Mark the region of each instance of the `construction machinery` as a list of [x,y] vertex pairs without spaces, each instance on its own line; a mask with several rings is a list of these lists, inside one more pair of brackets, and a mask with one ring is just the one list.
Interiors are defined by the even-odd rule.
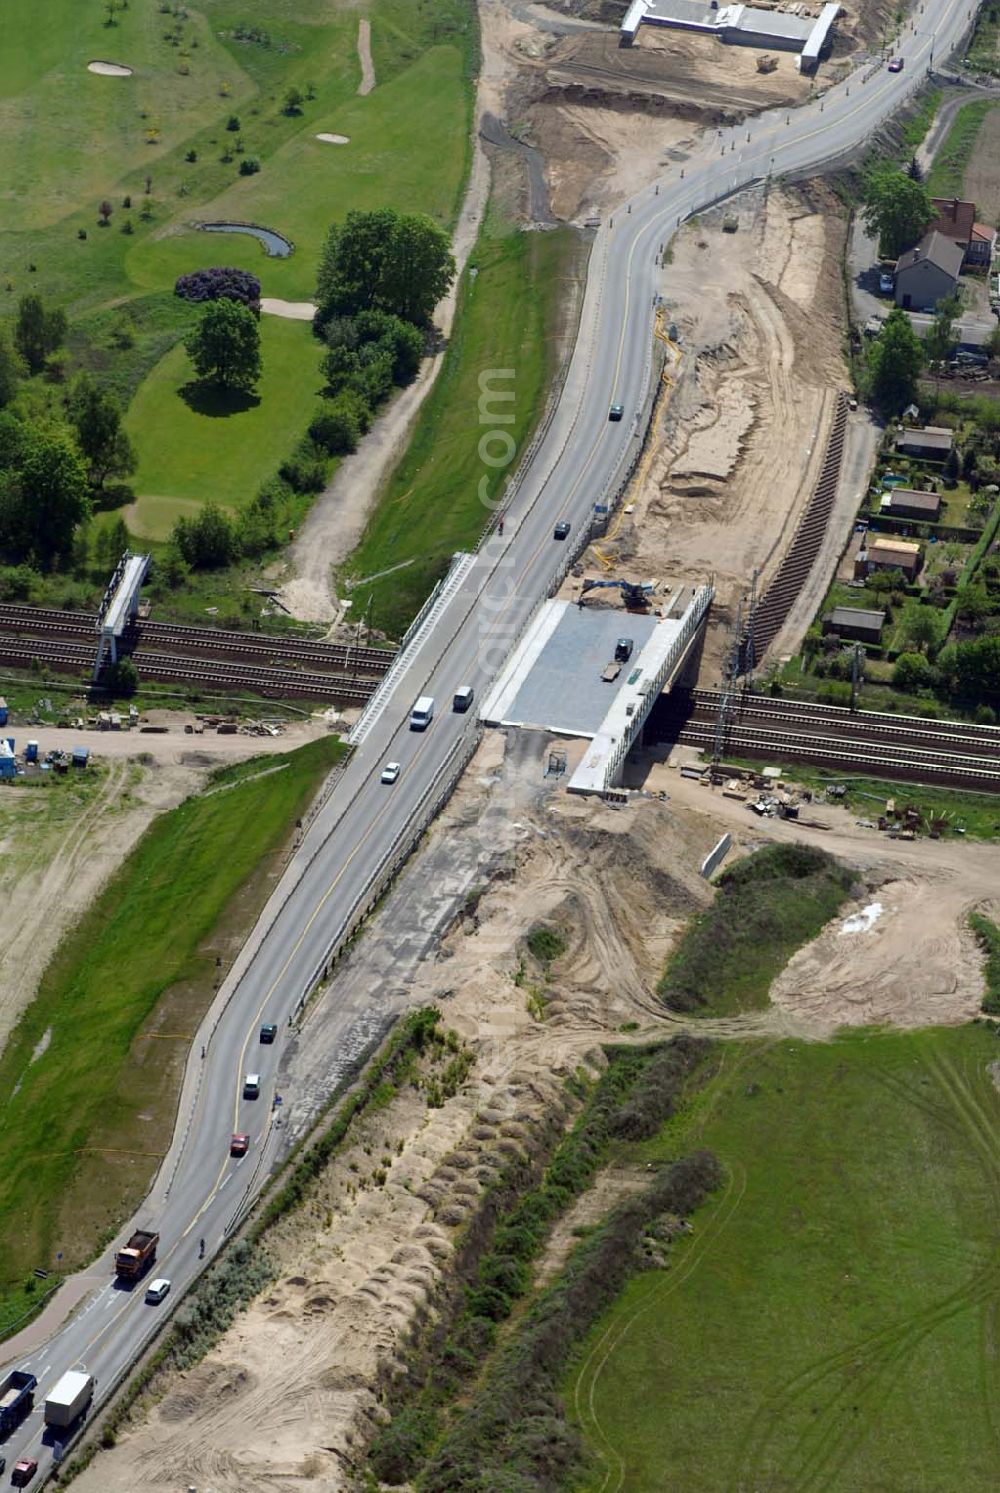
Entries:
[[587,594],[594,589],[607,588],[619,588],[623,603],[627,610],[645,611],[649,608],[651,595],[655,587],[655,582],[634,583],[621,579],[583,579],[577,605],[582,607]]

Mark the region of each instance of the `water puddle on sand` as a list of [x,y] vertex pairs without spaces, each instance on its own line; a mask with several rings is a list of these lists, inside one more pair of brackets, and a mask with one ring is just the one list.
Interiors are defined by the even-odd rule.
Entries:
[[873,902],[854,914],[845,919],[839,931],[841,935],[847,934],[864,933],[870,931],[883,912],[883,905],[879,902]]

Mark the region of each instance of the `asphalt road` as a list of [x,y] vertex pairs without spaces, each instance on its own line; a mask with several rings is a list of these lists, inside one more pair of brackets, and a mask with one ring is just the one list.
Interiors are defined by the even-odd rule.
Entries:
[[[596,235],[579,336],[557,411],[506,515],[505,534],[488,540],[415,642],[389,700],[308,833],[204,1026],[205,1057],[193,1050],[173,1144],[138,1223],[161,1231],[161,1253],[153,1274],[171,1277],[175,1298],[198,1272],[198,1240],[204,1237],[210,1257],[280,1151],[280,1117],[295,1095],[273,1103],[284,1034],[292,1015],[364,888],[420,810],[445,762],[467,742],[475,720],[450,712],[451,696],[460,685],[472,684],[480,700],[526,621],[546,594],[565,549],[553,539],[553,525],[563,517],[573,524],[569,545],[581,534],[593,503],[611,490],[636,438],[635,424],[650,372],[652,311],[660,277],[658,252],[681,221],[753,179],[820,168],[862,144],[921,81],[934,50],[942,60],[972,20],[967,0],[926,0],[897,49],[907,62],[900,75],[878,68],[862,83],[862,71],[806,109],[772,112],[741,127],[706,136],[683,168],[674,168],[604,223]],[[98,1400],[112,1389],[168,1309],[145,1306],[142,1287],[130,1292],[115,1288],[110,1253],[89,1270],[108,1279],[46,1345],[19,1362],[39,1375],[38,1403],[65,1368],[82,1367],[98,1378]],[[2,1449],[10,1466],[18,1455],[36,1455],[44,1472],[53,1453],[43,1442],[39,1407]],[[495,434],[485,453],[496,461],[504,451],[502,402],[469,415]],[[426,733],[411,733],[406,722],[413,699],[427,692],[436,698],[438,712]],[[228,1159],[229,1137],[236,1130],[252,1135],[251,1153],[238,1162]],[[328,1028],[339,1021],[335,981],[318,1016]],[[242,1099],[242,1078],[249,1070],[261,1074],[261,1098]],[[395,787],[380,785],[379,770],[391,758],[404,769]],[[261,1021],[278,1024],[278,1042],[267,1047],[257,1041]],[[607,419],[611,402],[623,403],[627,417],[618,425]]]

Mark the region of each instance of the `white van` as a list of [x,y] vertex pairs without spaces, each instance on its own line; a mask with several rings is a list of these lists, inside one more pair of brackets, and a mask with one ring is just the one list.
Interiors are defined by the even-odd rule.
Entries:
[[259,1074],[253,1073],[247,1073],[244,1078],[243,1095],[244,1099],[258,1099],[260,1092],[260,1078]]
[[422,696],[415,703],[410,714],[410,729],[422,731],[426,729],[433,717],[435,703],[433,697],[427,696]]

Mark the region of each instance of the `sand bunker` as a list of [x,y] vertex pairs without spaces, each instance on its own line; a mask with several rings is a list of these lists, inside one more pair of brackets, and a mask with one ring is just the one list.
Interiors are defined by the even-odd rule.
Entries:
[[261,312],[293,320],[312,321],[317,309],[314,303],[308,302],[292,302],[280,298],[262,297],[260,302]]
[[348,137],[338,134],[324,132],[316,134],[315,138],[321,142],[339,145],[345,145],[350,142]]
[[133,76],[133,69],[127,66],[104,61],[91,61],[88,65],[88,71],[104,76],[123,78]]

